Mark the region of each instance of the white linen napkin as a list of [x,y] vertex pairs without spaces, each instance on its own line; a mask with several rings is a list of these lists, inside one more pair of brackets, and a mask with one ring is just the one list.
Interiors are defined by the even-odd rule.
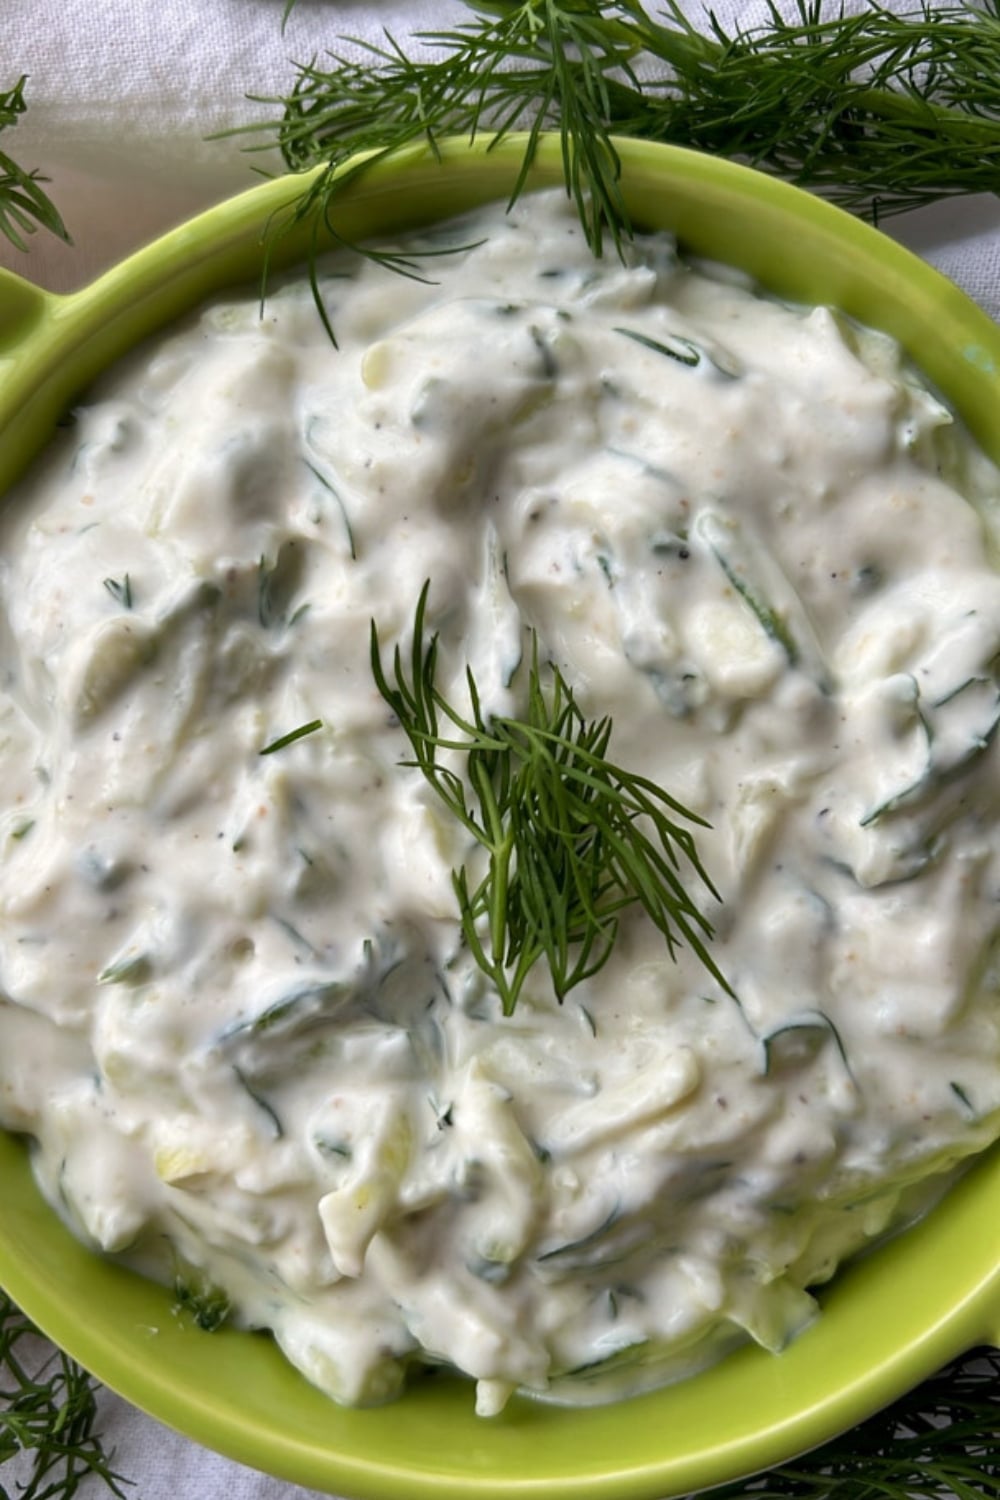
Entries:
[[[402,41],[421,28],[454,24],[470,14],[457,0],[299,0],[283,34],[280,26],[285,0],[0,0],[0,91],[27,72],[28,113],[3,143],[21,164],[43,170],[76,243],[71,249],[38,232],[25,256],[0,243],[0,262],[51,290],[71,290],[136,247],[214,201],[254,184],[254,165],[278,166],[277,158],[244,155],[242,138],[208,142],[206,135],[277,113],[245,97],[286,92],[295,76],[290,60],[307,61],[347,35],[378,44],[386,27]],[[122,1474],[135,1480],[135,1500],[294,1500],[310,1493],[226,1461],[169,1431],[106,1391],[100,1397],[104,1436]],[[888,221],[887,228],[955,279],[993,316],[1000,318],[1000,206],[995,198],[976,198]],[[765,21],[766,4],[719,0],[713,8],[723,23]],[[3,1472],[0,1482],[12,1486],[17,1474]]]
[[248,137],[208,140],[214,133],[279,115],[279,109],[246,98],[287,93],[296,76],[292,61],[307,62],[331,48],[356,57],[362,49],[338,43],[342,36],[383,43],[385,28],[403,39],[415,31],[470,17],[459,0],[299,0],[282,31],[285,0],[0,0],[0,91],[9,87],[25,72],[27,112],[1,143],[20,164],[43,172],[75,243],[70,249],[44,233],[35,234],[27,257],[0,243],[0,263],[52,290],[73,290],[135,248],[212,203],[255,184],[255,169],[282,170],[277,151],[248,153]]

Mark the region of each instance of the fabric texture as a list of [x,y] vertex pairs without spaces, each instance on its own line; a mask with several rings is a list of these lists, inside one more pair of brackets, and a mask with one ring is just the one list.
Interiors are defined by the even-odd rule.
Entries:
[[215,134],[279,115],[276,106],[260,101],[288,91],[295,78],[294,62],[308,62],[331,48],[348,56],[361,56],[360,42],[383,44],[386,29],[403,39],[418,30],[469,18],[459,0],[299,0],[282,31],[285,0],[2,0],[0,26],[0,89],[8,88],[25,72],[27,113],[2,143],[22,166],[43,171],[75,244],[71,249],[39,232],[26,258],[0,241],[0,263],[52,290],[73,290],[135,248],[224,197],[253,186],[260,170],[281,171],[280,156],[247,136],[209,140]]
[[[224,196],[254,185],[254,169],[281,169],[276,153],[246,154],[247,137],[206,140],[206,136],[275,115],[275,107],[247,99],[286,91],[294,77],[292,61],[306,61],[335,46],[350,56],[357,43],[338,44],[342,36],[378,44],[387,29],[402,41],[422,28],[454,24],[470,13],[456,0],[299,0],[282,32],[283,0],[2,0],[0,90],[27,72],[28,113],[3,143],[22,164],[43,170],[76,243],[70,249],[39,232],[24,256],[0,242],[0,263],[54,291],[72,290],[141,244]],[[120,1473],[135,1480],[135,1500],[292,1500],[310,1493],[214,1456],[103,1391],[101,1399],[103,1430]],[[952,277],[994,317],[1000,317],[1000,205],[994,197],[950,203],[887,222],[886,229]],[[712,7],[721,21],[751,25],[766,20],[766,4],[720,0]]]

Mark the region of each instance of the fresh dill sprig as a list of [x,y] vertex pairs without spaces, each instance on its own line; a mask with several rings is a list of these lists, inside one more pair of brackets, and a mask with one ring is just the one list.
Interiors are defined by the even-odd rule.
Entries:
[[619,249],[632,230],[620,187],[616,135],[671,142],[751,163],[819,191],[850,209],[878,218],[955,195],[1000,189],[1000,0],[939,6],[928,0],[901,14],[872,3],[853,14],[822,0],[800,0],[784,14],[772,3],[762,25],[727,29],[707,6],[700,27],[675,0],[654,8],[631,0],[468,0],[475,18],[452,29],[416,33],[413,41],[435,52],[413,57],[388,33],[383,45],[356,42],[368,55],[359,62],[334,52],[300,65],[290,94],[256,101],[278,106],[281,117],[248,128],[275,138],[291,171],[323,167],[296,205],[295,216],[323,229],[340,187],[337,171],[357,152],[384,153],[418,140],[436,150],[444,134],[498,141],[515,129],[527,131],[527,144],[512,200],[521,192],[543,128],[560,134],[565,181],[593,250],[599,254],[606,237]]
[[96,1387],[90,1376],[65,1354],[42,1341],[42,1337],[6,1294],[0,1291],[0,1468],[23,1454],[31,1463],[19,1467],[17,1487],[8,1490],[0,1478],[0,1500],[70,1500],[88,1477],[99,1479],[120,1500],[126,1500],[122,1484],[130,1483],[112,1468],[110,1456],[104,1451],[97,1429]]
[[[425,642],[424,626],[429,584],[424,585],[416,608],[408,679],[399,646],[395,649],[391,684],[383,667],[377,627],[371,626],[371,667],[378,690],[396,716],[414,751],[413,762],[445,805],[489,856],[485,875],[473,886],[466,866],[452,873],[464,937],[477,963],[494,984],[506,1015],[512,1013],[529,972],[544,957],[557,999],[605,965],[616,940],[620,912],[639,905],[662,933],[671,955],[686,944],[724,990],[730,988],[707,949],[714,931],[686,888],[692,877],[716,899],[720,899],[701,862],[689,824],[708,825],[655,783],[610,761],[611,719],[586,720],[560,670],[549,665],[544,684],[534,635],[523,718],[483,715],[475,677],[466,668],[472,718],[464,718],[435,687],[438,635]],[[438,760],[442,750],[461,755],[464,775]]]
[[[68,244],[73,242],[56,207],[40,185],[47,180],[34,171],[24,170],[8,155],[0,150],[0,232],[14,247],[23,252],[28,249],[26,237],[41,226]],[[23,75],[12,89],[0,94],[0,133],[14,126],[27,107],[24,96],[27,75]]]
[[[1000,6],[996,0],[940,5],[927,0],[904,12],[869,3],[852,14],[822,0],[797,0],[785,16],[771,2],[766,24],[727,31],[708,9],[708,51],[692,69],[677,63],[673,82],[650,92],[635,115],[613,128],[655,140],[674,140],[707,152],[746,161],[820,193],[844,207],[876,220],[958,195],[1000,190]],[[671,28],[694,48],[701,35],[674,0],[665,0]],[[653,54],[669,64],[670,47],[651,42]]]
[[850,1432],[807,1455],[762,1475],[709,1491],[703,1500],[994,1500],[1000,1489],[1000,1351],[993,1349],[974,1350]]
[[527,3],[498,7],[499,13],[448,32],[417,33],[417,40],[446,50],[445,58],[426,62],[412,60],[388,32],[383,45],[355,41],[371,59],[357,63],[336,52],[327,53],[327,65],[301,64],[292,93],[284,99],[257,96],[256,102],[281,106],[282,120],[242,128],[245,132],[275,134],[288,168],[298,172],[324,167],[296,205],[291,223],[305,219],[320,229],[330,227],[329,210],[338,192],[365,164],[342,170],[356,153],[372,153],[370,161],[414,141],[424,141],[436,152],[440,135],[487,135],[498,140],[516,128],[530,132],[522,170],[511,197],[516,198],[524,184],[542,130],[551,127],[560,132],[566,180],[596,250],[608,231],[618,248],[629,231],[627,210],[619,186],[619,160],[606,122],[612,112],[610,75],[620,73],[638,90],[629,40],[622,42],[601,13],[608,7],[572,0],[531,0]]

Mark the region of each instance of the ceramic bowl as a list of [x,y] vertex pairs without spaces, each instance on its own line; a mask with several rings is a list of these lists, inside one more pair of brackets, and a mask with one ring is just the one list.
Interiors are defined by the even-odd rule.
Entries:
[[[845,1430],[972,1345],[1000,1342],[1000,1150],[987,1154],[922,1222],[843,1271],[820,1295],[823,1315],[779,1356],[749,1346],[685,1382],[618,1404],[580,1411],[515,1398],[499,1419],[475,1418],[470,1384],[446,1377],[418,1379],[396,1405],[374,1410],[342,1410],[290,1368],[267,1335],[224,1330],[208,1335],[174,1312],[169,1293],[90,1253],[74,1240],[35,1190],[24,1144],[0,1132],[0,1284],[49,1335],[120,1394],[203,1444],[298,1484],[367,1500],[587,1500],[657,1500],[731,1480],[789,1458]],[[637,224],[674,230],[686,249],[737,265],[783,297],[830,305],[896,336],[1000,463],[1000,330],[953,286],[884,236],[810,196],[737,166],[685,151],[632,142],[621,144],[624,193]],[[6,486],[45,443],[60,415],[109,362],[216,290],[260,279],[265,227],[287,211],[303,182],[286,178],[263,185],[196,218],[71,296],[53,296],[0,272],[0,489]],[[374,165],[343,191],[333,220],[347,239],[388,234],[508,195],[518,171],[522,146],[515,140],[492,152],[455,144],[437,159],[418,149]],[[545,141],[531,179],[538,187],[561,181],[558,142]],[[276,257],[286,263],[308,253],[308,230],[282,239]]]

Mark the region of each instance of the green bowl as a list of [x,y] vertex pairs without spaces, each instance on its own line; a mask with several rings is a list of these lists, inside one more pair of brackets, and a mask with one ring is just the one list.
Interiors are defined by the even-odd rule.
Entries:
[[[288,1366],[268,1337],[225,1329],[207,1336],[173,1311],[170,1294],[89,1253],[72,1238],[35,1189],[24,1144],[0,1133],[0,1284],[48,1334],[106,1383],[140,1407],[213,1449],[302,1485],[375,1500],[501,1500],[535,1495],[550,1500],[656,1500],[725,1482],[783,1461],[847,1429],[974,1344],[1000,1343],[1000,1150],[989,1152],[920,1224],[848,1268],[821,1294],[822,1317],[779,1356],[749,1346],[685,1382],[613,1406],[573,1411],[518,1398],[494,1421],[474,1417],[471,1385],[445,1377],[418,1380],[398,1404],[355,1412],[335,1407]],[[740,167],[668,147],[621,143],[625,195],[637,223],[674,230],[686,248],[742,267],[784,297],[830,304],[897,337],[1000,463],[1000,331],[950,283],[885,237],[814,198]],[[13,275],[0,273],[0,489],[43,447],[62,411],[111,360],[212,292],[260,276],[263,228],[293,202],[302,181],[274,180],[197,218],[71,296],[46,295]],[[334,225],[347,238],[384,234],[507,195],[519,170],[521,141],[491,151],[454,144],[437,160],[421,149],[379,162],[353,181],[338,202]],[[545,141],[530,180],[541,187],[561,180],[558,142]],[[281,262],[303,257],[309,242],[304,229],[281,242]]]

